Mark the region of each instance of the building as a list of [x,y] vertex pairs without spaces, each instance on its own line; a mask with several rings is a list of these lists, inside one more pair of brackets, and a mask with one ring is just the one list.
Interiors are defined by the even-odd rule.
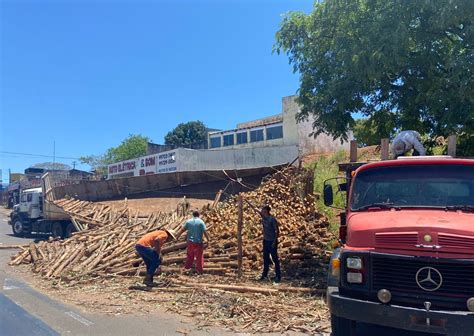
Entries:
[[261,119],[238,124],[236,129],[228,130],[224,131],[210,132],[208,136],[208,143],[209,149],[236,149],[279,146],[298,146],[299,153],[303,155],[310,154],[332,152],[342,148],[348,149],[349,145],[348,142],[341,142],[340,139],[333,140],[331,136],[323,134],[314,137],[309,135],[313,132],[312,124],[313,120],[311,119],[297,123],[296,116],[301,110],[296,101],[296,96],[282,97],[282,112],[278,114]]
[[[157,154],[163,152],[173,150],[179,148],[181,147],[180,146],[172,145],[161,144],[157,144],[149,142],[147,144],[147,155]],[[198,142],[185,146],[181,146],[182,147],[180,148],[196,149],[208,149],[208,142],[209,141],[206,140]],[[206,131],[208,137],[209,133],[219,131],[218,129],[207,128]]]
[[323,134],[316,137],[309,136],[312,132],[312,120],[296,123],[296,116],[300,109],[295,96],[283,97],[282,113],[257,120],[238,124],[236,129],[223,131],[209,130],[206,144],[187,148],[171,148],[165,145],[148,144],[147,156],[115,163],[108,166],[108,178],[116,178],[138,176],[171,172],[233,170],[275,166],[288,163],[297,162],[302,155],[332,152],[342,148],[348,149],[349,144]]

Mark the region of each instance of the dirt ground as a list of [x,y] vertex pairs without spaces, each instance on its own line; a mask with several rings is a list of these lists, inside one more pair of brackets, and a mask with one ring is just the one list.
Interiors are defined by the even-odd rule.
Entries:
[[[74,305],[87,312],[99,312],[112,315],[137,314],[141,315],[161,311],[173,312],[194,322],[199,329],[211,326],[219,326],[228,331],[258,333],[273,333],[294,332],[317,335],[326,335],[330,328],[327,308],[321,295],[282,293],[268,295],[255,293],[238,293],[215,289],[186,287],[185,285],[174,287],[171,282],[178,278],[201,283],[236,284],[236,280],[207,274],[182,276],[169,274],[164,274],[154,278],[158,286],[150,291],[145,290],[141,283],[143,277],[134,277],[112,276],[106,279],[93,277],[85,279],[78,283],[69,283],[59,280],[46,280],[33,274],[29,266],[23,265],[19,267],[9,267],[12,272],[19,274],[40,291],[67,303]],[[294,286],[299,284],[286,282],[276,286],[270,282],[261,283],[256,281],[257,273],[245,275],[237,284],[243,286],[270,288],[277,286]]]
[[[135,211],[138,210],[142,214],[146,215],[151,213],[160,211],[163,212],[170,212],[176,210],[178,203],[184,199],[182,197],[176,198],[158,198],[150,198],[130,199],[124,200],[102,201],[100,203],[108,204],[114,207],[119,208],[123,207],[124,203],[127,202],[128,206]],[[190,209],[200,209],[209,203],[213,204],[214,200],[203,199],[187,198],[187,200],[190,204]]]

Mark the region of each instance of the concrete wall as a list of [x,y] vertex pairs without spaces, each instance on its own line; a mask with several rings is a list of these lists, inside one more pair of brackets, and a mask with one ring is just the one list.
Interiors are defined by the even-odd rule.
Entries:
[[[135,195],[160,195],[160,191],[170,191],[171,194],[165,193],[165,196],[172,195],[185,195],[188,189],[192,186],[195,188],[201,188],[203,193],[207,194],[207,197],[212,197],[220,189],[224,188],[230,181],[222,170],[206,170],[208,171],[185,172],[178,172],[123,178],[101,181],[82,181],[80,184],[56,187],[52,189],[52,195],[53,199],[59,199],[68,196],[83,200],[96,201],[114,199],[118,199]],[[249,180],[249,185],[258,185],[254,180],[273,173],[277,170],[283,168],[281,166],[246,169],[237,171],[230,170],[226,173],[233,179],[242,178],[244,183]],[[239,189],[241,187],[232,185],[226,192],[231,192]]]
[[[349,150],[350,142],[343,142],[339,139],[334,140],[332,137],[325,134],[321,134],[316,137],[310,135],[313,131],[313,126],[314,118],[309,117],[308,120],[296,123],[296,116],[301,110],[296,101],[297,96],[289,96],[282,99],[283,111],[283,116],[285,144],[297,144],[301,154],[310,154],[332,152],[342,149]],[[350,140],[353,138],[352,131],[349,135]]]
[[282,146],[262,147],[243,149],[230,149],[202,150],[177,149],[176,159],[178,171],[191,171],[228,169],[230,170],[260,167],[265,167],[289,163],[298,158],[298,149],[296,145],[291,146]]

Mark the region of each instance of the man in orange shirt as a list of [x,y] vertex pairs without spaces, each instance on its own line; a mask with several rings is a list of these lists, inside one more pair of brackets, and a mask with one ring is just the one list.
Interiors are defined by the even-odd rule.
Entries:
[[143,236],[137,243],[135,247],[136,251],[142,258],[146,266],[146,274],[145,278],[143,282],[146,286],[151,287],[153,286],[153,277],[157,268],[160,266],[162,260],[161,253],[162,248],[165,243],[172,240],[176,240],[176,235],[174,231],[165,229],[166,230],[159,230],[148,233]]

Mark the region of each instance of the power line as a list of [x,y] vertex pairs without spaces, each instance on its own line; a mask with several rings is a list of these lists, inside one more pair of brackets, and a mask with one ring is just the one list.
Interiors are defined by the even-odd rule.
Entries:
[[67,157],[48,155],[39,154],[29,153],[12,152],[8,151],[0,151],[0,154],[21,155],[20,156],[40,157],[41,157],[57,159],[62,159],[79,160],[79,158],[73,157]]

